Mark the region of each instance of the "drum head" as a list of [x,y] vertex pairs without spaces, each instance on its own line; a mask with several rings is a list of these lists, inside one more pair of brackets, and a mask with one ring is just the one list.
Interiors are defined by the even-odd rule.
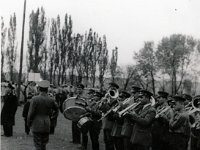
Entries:
[[73,121],[77,121],[81,118],[79,117],[87,112],[86,111],[83,107],[77,106],[72,106],[70,107],[69,107],[64,110],[64,114],[65,118]]

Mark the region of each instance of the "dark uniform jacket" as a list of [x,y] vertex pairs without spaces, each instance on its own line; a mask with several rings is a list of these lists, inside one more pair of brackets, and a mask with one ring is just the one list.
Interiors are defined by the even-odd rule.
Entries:
[[4,103],[1,114],[1,125],[15,125],[15,112],[16,114],[18,104],[16,95],[15,95],[11,93],[6,95],[5,95],[4,99]]
[[49,133],[50,129],[50,114],[52,109],[56,111],[58,111],[58,107],[54,100],[45,93],[41,93],[41,94],[32,98],[30,105],[28,116],[28,126],[31,126],[33,132]]
[[154,108],[150,105],[146,107],[139,112],[137,117],[133,119],[135,123],[133,129],[132,135],[131,138],[131,142],[132,144],[136,144],[146,146],[150,146],[152,142],[151,127],[156,114],[155,108]]
[[169,124],[170,132],[174,133],[178,133],[189,137],[190,133],[189,117],[189,115],[185,112],[181,113],[175,113],[175,116],[173,120],[172,121],[171,120]]

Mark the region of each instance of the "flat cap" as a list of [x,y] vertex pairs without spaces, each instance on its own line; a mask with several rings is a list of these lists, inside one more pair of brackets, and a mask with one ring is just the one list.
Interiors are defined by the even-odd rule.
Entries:
[[177,95],[173,96],[174,101],[179,101],[184,102],[186,99],[181,96]]
[[191,96],[188,94],[183,94],[183,98],[184,98],[189,101],[192,101],[192,96]]
[[119,87],[119,85],[113,82],[112,82],[108,84],[112,87],[114,87],[118,89]]
[[84,89],[85,86],[82,84],[78,84],[77,87],[78,88]]
[[166,92],[162,91],[158,91],[158,99],[160,97],[167,98],[169,94]]
[[97,90],[94,94],[94,96],[96,96],[102,98],[103,96],[104,95],[99,92]]
[[89,89],[88,94],[94,94],[95,92],[95,90],[93,89]]
[[120,98],[129,98],[131,96],[128,92],[124,91],[121,91],[119,95]]
[[50,82],[46,80],[41,80],[43,81],[38,82],[38,86],[42,88],[48,88],[50,86]]
[[140,95],[142,95],[153,96],[153,93],[150,92],[146,90],[140,90]]
[[13,85],[10,83],[8,83],[8,88],[13,89],[14,89]]
[[137,86],[133,85],[131,88],[136,91],[142,90],[141,89],[141,88]]

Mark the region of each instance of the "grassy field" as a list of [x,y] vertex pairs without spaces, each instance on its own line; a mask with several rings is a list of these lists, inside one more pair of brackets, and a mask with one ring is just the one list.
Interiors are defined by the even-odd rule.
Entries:
[[[19,106],[15,117],[15,125],[13,129],[13,137],[7,137],[1,136],[1,150],[33,150],[35,149],[33,143],[33,138],[31,134],[30,135],[26,135],[24,129],[24,121],[22,116],[22,112],[23,106]],[[50,135],[49,143],[47,145],[47,150],[78,150],[81,145],[75,145],[71,143],[70,142],[72,138],[71,133],[71,121],[68,120],[64,118],[62,114],[60,112],[58,119],[57,126],[55,130],[55,134],[54,135]],[[100,149],[102,150],[104,149],[102,133],[101,131],[100,140]],[[91,150],[91,146],[90,137],[89,139],[88,146],[88,150]],[[2,126],[1,128],[1,133],[2,131]]]

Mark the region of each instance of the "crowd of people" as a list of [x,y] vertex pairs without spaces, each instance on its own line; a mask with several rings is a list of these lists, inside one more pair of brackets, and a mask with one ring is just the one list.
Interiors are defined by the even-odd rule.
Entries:
[[[97,89],[89,89],[86,94],[84,91],[85,88],[83,84],[79,84],[75,87],[64,85],[60,87],[56,87],[45,80],[37,83],[31,82],[23,88],[22,92],[24,95],[24,103],[22,115],[24,119],[25,131],[28,135],[32,129],[34,144],[37,150],[44,150],[49,139],[49,134],[54,134],[55,129],[57,122],[59,111],[68,119],[72,120],[72,143],[81,145],[79,149],[86,150],[88,147],[88,136],[90,137],[93,150],[100,150],[99,137],[101,130],[103,134],[105,150],[190,150],[200,150],[200,94],[193,97],[187,94],[177,95],[170,95],[165,91],[158,91],[157,95],[154,95],[149,91],[133,85],[130,92],[126,91],[120,89],[118,84],[111,82],[107,90],[103,92]],[[18,104],[15,88],[12,84],[7,83],[5,95],[3,95],[3,101],[4,103],[1,114],[1,123],[3,126],[4,136],[9,137],[13,135],[12,126],[14,125],[15,115]],[[70,112],[67,104],[70,98],[73,102],[73,106],[69,108],[74,108],[74,112]],[[85,112],[77,117],[78,109]]]

